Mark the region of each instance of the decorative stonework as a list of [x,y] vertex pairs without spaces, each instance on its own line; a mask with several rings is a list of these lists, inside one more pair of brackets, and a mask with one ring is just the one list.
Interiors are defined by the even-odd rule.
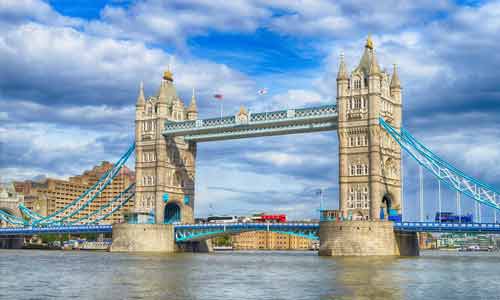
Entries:
[[[392,77],[385,71],[381,71],[376,61],[373,42],[370,40],[358,65],[349,75],[342,56],[337,79],[337,105],[339,112],[338,126],[339,146],[339,187],[340,208],[345,217],[376,220],[380,215],[380,208],[385,206],[382,202],[384,195],[392,195],[392,208],[400,207],[401,199],[401,152],[395,142],[379,127],[378,118],[382,117],[391,123],[395,128],[399,128],[401,123],[401,87],[396,72]],[[362,187],[363,193],[361,198],[358,187]]]

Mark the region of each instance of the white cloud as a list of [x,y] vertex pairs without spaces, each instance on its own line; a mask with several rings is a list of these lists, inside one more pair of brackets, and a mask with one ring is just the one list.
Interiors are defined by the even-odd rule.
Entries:
[[6,23],[2,25],[8,25],[20,23],[24,23],[28,19],[46,24],[62,26],[75,26],[80,25],[84,22],[80,19],[63,16],[53,10],[51,6],[42,1],[34,0],[2,0],[0,3],[0,24]]
[[261,151],[259,152],[247,152],[244,156],[252,160],[266,163],[270,163],[275,166],[281,167],[286,166],[305,166],[309,167],[329,164],[332,165],[333,161],[329,158],[325,156],[321,156],[306,154],[293,154],[284,152],[268,151]]

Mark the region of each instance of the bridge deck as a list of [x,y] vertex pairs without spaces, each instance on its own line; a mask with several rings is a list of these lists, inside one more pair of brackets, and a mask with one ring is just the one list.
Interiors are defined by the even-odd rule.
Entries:
[[[175,225],[175,231],[204,232],[216,230],[233,231],[267,230],[289,232],[295,231],[302,232],[319,230],[319,223],[230,223],[224,224],[218,223],[208,224],[181,224]],[[500,224],[488,223],[448,223],[426,222],[394,222],[394,228],[396,231],[417,232],[463,232],[500,234]],[[0,235],[28,235],[58,233],[108,233],[112,232],[112,225],[73,225],[69,226],[24,227],[6,227],[0,228]]]
[[325,105],[325,106],[306,108],[256,113],[250,113],[247,115],[228,116],[219,118],[203,119],[179,122],[166,121],[163,136],[184,136],[185,139],[198,142],[267,136],[333,130],[337,130],[337,112],[336,105]]

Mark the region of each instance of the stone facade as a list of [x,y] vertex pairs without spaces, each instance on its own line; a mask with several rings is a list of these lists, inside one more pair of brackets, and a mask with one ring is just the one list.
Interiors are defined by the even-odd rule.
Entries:
[[384,131],[379,127],[379,118],[382,117],[396,129],[400,129],[402,114],[402,102],[401,87],[395,66],[392,78],[387,71],[381,70],[377,62],[374,46],[372,40],[368,38],[363,55],[357,67],[349,75],[343,57],[341,57],[337,80],[338,135],[339,139],[339,187],[340,209],[346,218],[357,220],[375,220],[380,218],[380,208],[389,208],[401,210],[401,150],[394,140]]
[[174,227],[175,226],[167,224],[114,224],[112,234],[113,238],[112,245],[110,249],[111,252],[175,252]]
[[172,72],[166,71],[161,81],[159,90],[156,96],[145,97],[142,83],[136,105],[136,129],[135,133],[136,149],[136,178],[135,213],[146,214],[153,210],[155,215],[155,223],[160,224],[178,222],[193,223],[195,168],[196,144],[185,142],[182,137],[172,138],[167,138],[162,135],[164,128],[165,122],[173,122],[189,120],[194,120],[198,117],[194,92],[189,107],[185,107],[183,102],[178,96],[173,81]]
[[320,245],[319,254],[326,256],[366,256],[379,255],[384,256],[389,255],[399,255],[398,251],[392,222],[378,221],[326,221],[320,223]]
[[328,256],[419,256],[418,238],[416,233],[395,232],[393,226],[393,222],[381,221],[325,221],[320,223],[320,242],[319,255]]

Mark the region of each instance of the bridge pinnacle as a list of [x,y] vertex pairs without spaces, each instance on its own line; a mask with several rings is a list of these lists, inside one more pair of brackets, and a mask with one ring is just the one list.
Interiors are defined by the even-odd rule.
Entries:
[[348,79],[347,69],[345,64],[344,57],[344,53],[342,52],[340,56],[340,63],[338,72],[337,76],[337,80],[344,80]]
[[392,89],[397,88],[401,88],[401,85],[397,71],[397,66],[395,63],[393,66],[393,74],[391,79],[390,88]]
[[143,81],[141,81],[140,84],[140,89],[139,94],[137,100],[137,105],[141,105],[145,104],[144,87]]
[[370,64],[369,75],[373,75],[381,73],[380,72],[380,68],[378,65],[378,61],[377,63],[375,51],[376,50],[372,49],[372,52]]
[[197,108],[195,92],[195,88],[192,88],[192,96],[190,104],[187,111],[190,112],[197,112]]

